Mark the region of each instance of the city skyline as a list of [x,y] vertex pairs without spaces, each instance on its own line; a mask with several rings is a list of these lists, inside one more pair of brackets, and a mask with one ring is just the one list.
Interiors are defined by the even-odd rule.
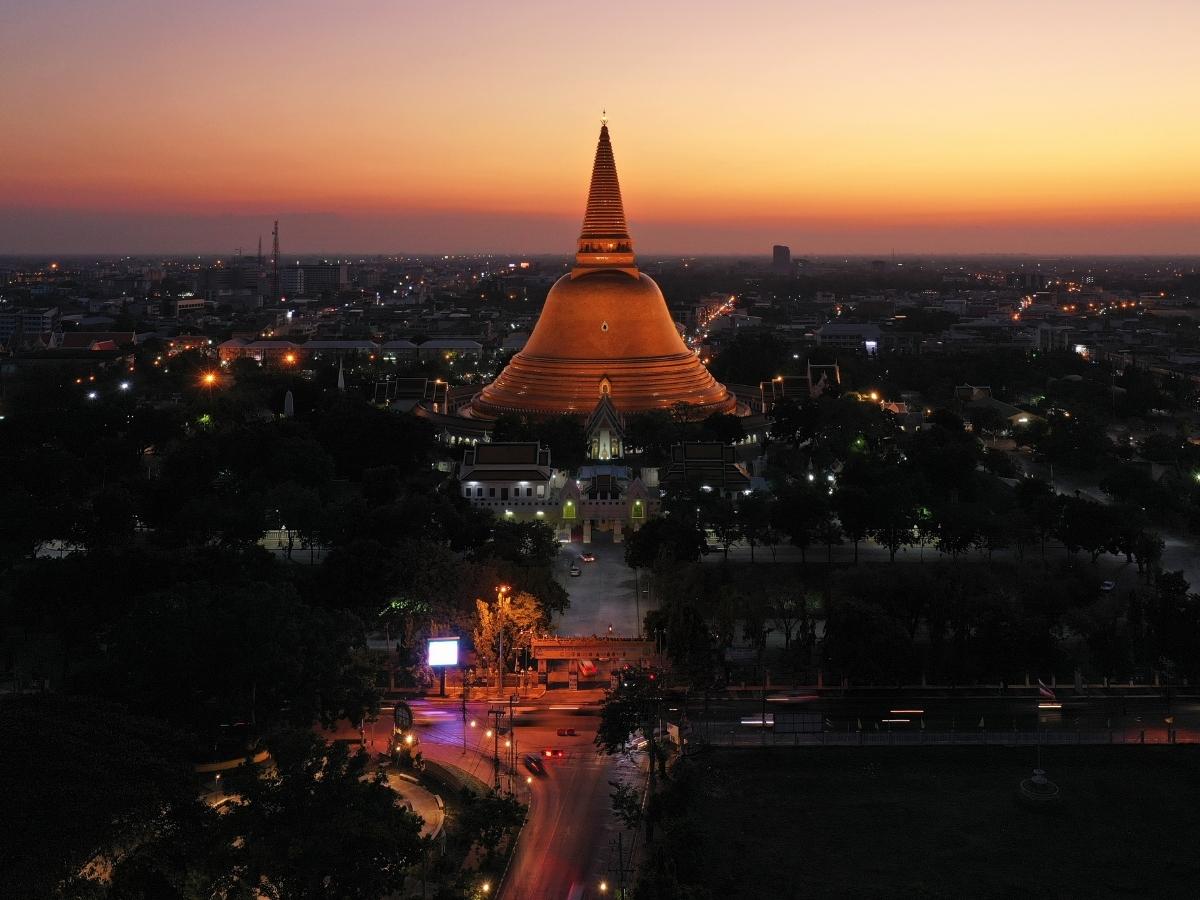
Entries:
[[[923,3],[900,10],[874,2],[839,10],[759,2],[730,21],[719,4],[659,5],[630,19],[619,5],[606,9],[606,27],[596,27],[592,12],[524,2],[497,12],[452,5],[416,18],[397,7],[367,2],[338,18],[316,4],[237,6],[219,2],[165,16],[147,3],[0,5],[6,66],[5,104],[17,126],[0,138],[0,247],[14,253],[228,252],[231,239],[247,249],[280,218],[286,252],[557,252],[576,231],[583,190],[572,175],[588,162],[587,141],[605,107],[620,134],[630,219],[647,254],[768,253],[772,243],[788,243],[796,254],[971,253],[1193,253],[1200,222],[1200,131],[1185,114],[1200,67],[1185,45],[1200,23],[1200,8],[1164,0],[1129,13],[1124,3],[1027,5]],[[96,48],[121,48],[98,64]]]

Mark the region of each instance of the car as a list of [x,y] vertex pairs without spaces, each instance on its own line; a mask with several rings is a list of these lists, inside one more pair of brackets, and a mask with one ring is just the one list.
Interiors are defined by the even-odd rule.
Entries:
[[1110,592],[1115,589],[1116,586],[1114,581],[1110,580],[1106,580],[1100,584],[1100,591],[1105,593]]
[[533,754],[529,754],[524,756],[523,760],[524,764],[531,774],[541,777],[545,777],[547,773],[541,758]]
[[562,749],[552,748],[547,748],[542,751],[542,756],[545,758],[560,758],[564,755]]
[[588,563],[597,561],[595,555],[589,552],[581,553],[579,559],[583,562]]
[[569,575],[572,577],[577,577],[581,575],[581,570],[578,565],[572,564],[569,571]]
[[556,730],[558,736],[567,736],[572,737],[576,736],[576,729],[572,728],[560,728]]

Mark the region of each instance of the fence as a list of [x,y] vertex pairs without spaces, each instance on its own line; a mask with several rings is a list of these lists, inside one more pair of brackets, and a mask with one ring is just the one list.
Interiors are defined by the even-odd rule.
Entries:
[[867,730],[843,732],[831,731],[776,734],[770,728],[753,730],[720,728],[695,728],[688,738],[690,743],[722,747],[801,746],[987,746],[1184,744],[1200,743],[1200,731],[1160,728],[1150,729],[1072,730],[1067,729],[940,731],[911,730],[901,731]]

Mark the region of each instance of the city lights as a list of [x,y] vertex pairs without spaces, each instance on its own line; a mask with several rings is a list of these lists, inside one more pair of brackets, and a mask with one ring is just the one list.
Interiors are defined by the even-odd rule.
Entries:
[[230,890],[292,896],[625,899],[645,891],[693,897],[888,896],[1188,896],[1193,889],[1194,752],[1200,745],[1200,201],[1198,2],[835,4],[324,4],[298,12],[280,0],[224,8],[114,0],[95,4],[7,3],[0,259],[0,558],[6,740],[24,759],[5,820],[35,825],[2,874],[12,896]]

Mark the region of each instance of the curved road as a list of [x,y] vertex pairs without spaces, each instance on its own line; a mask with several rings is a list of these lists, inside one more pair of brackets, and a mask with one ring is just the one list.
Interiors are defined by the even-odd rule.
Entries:
[[[499,896],[508,900],[582,900],[607,896],[598,889],[602,881],[617,882],[616,835],[622,828],[610,809],[610,781],[635,782],[640,768],[630,759],[598,755],[592,743],[598,721],[598,705],[579,702],[563,690],[536,701],[522,701],[514,708],[518,771],[516,781],[518,798],[530,804],[530,812]],[[486,701],[468,703],[468,719],[476,722],[474,729],[467,723],[467,749],[464,753],[460,702],[427,700],[412,702],[423,754],[431,759],[461,767],[490,785],[493,781],[493,741],[485,737],[488,721]],[[520,760],[528,753],[540,753],[545,750],[562,751],[562,756],[545,759],[546,776],[531,778]],[[576,737],[559,737],[559,728],[575,728]],[[633,835],[625,831],[625,851],[628,856]],[[501,785],[508,787],[508,768],[506,764]],[[502,737],[499,747],[502,758],[507,751]]]

